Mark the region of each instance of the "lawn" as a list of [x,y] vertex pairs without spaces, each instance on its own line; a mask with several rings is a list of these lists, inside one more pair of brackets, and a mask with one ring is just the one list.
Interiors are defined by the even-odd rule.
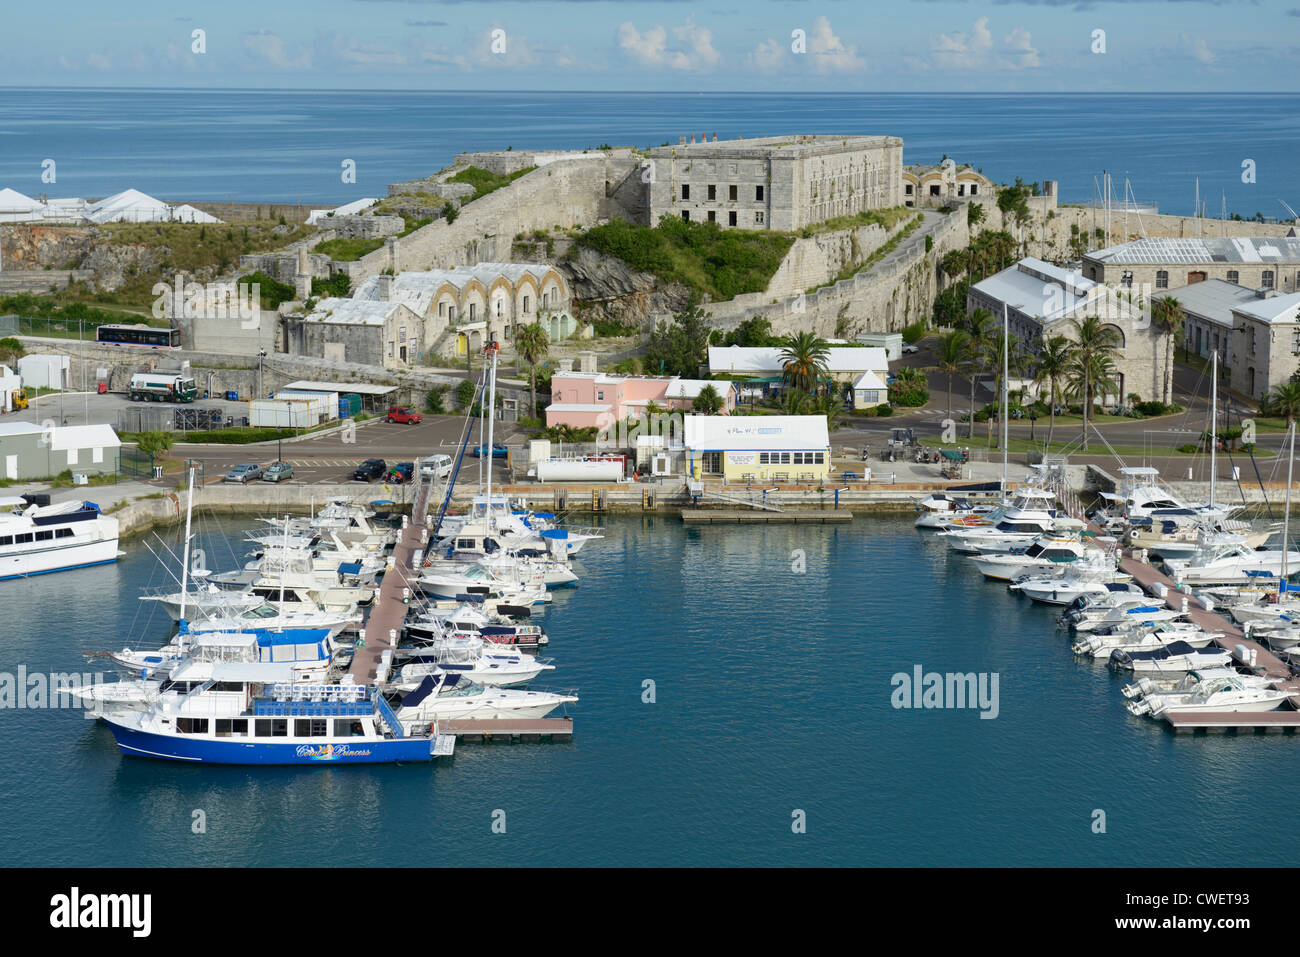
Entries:
[[332,260],[342,262],[359,260],[364,256],[380,248],[384,245],[385,240],[381,238],[371,239],[345,238],[340,237],[319,243],[312,251],[329,256]]

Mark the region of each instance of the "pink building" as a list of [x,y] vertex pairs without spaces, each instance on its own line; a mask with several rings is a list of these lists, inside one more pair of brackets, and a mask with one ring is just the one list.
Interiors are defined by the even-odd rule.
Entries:
[[646,404],[653,402],[664,411],[690,411],[693,407],[694,399],[704,387],[712,385],[724,402],[719,414],[730,414],[735,408],[737,393],[734,383],[727,381],[682,379],[678,377],[623,376],[600,373],[558,372],[552,378],[552,401],[546,410],[547,427],[566,425],[576,428],[601,427],[643,414]]

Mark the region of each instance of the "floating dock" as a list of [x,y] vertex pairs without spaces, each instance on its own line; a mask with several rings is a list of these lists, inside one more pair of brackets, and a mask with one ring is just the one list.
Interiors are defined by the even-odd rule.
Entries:
[[[1232,730],[1276,732],[1300,730],[1300,683],[1300,678],[1293,677],[1290,666],[1258,642],[1245,636],[1241,628],[1223,616],[1206,608],[1199,599],[1178,589],[1177,582],[1150,565],[1127,556],[1120,563],[1121,570],[1131,575],[1144,590],[1151,594],[1154,586],[1160,584],[1166,588],[1165,605],[1177,611],[1186,611],[1192,622],[1206,632],[1221,633],[1223,637],[1214,639],[1215,644],[1232,654],[1238,663],[1274,680],[1275,688],[1290,692],[1291,708],[1265,712],[1176,712],[1163,715],[1169,726],[1176,732],[1206,731],[1220,733]],[[1237,656],[1237,646],[1243,646],[1253,653],[1254,665],[1248,665]]]
[[425,519],[430,485],[421,481],[410,521],[401,531],[391,556],[392,564],[384,573],[380,589],[373,602],[364,632],[364,645],[357,648],[348,672],[357,684],[371,684],[375,682],[382,653],[396,645],[396,638],[400,638],[409,606],[403,592],[408,589],[414,595],[414,586],[410,583],[417,573],[411,563],[414,552],[424,548],[427,530]]
[[1202,730],[1211,733],[1225,733],[1229,731],[1262,731],[1270,733],[1294,732],[1300,729],[1300,710],[1279,710],[1267,712],[1227,712],[1213,713],[1173,712],[1163,716],[1175,732],[1191,732]]
[[742,524],[765,523],[832,524],[850,523],[853,519],[852,513],[846,509],[832,510],[770,511],[745,511],[702,509],[686,509],[681,512],[681,518],[684,524]]
[[438,727],[440,734],[478,741],[507,740],[516,741],[571,740],[573,732],[573,720],[570,716],[561,718],[464,720],[443,722]]

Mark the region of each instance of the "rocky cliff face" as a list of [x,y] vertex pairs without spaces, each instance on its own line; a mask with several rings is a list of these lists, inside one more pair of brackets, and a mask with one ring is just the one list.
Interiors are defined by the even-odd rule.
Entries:
[[603,255],[586,247],[574,246],[572,256],[554,260],[554,267],[564,275],[570,286],[575,308],[575,315],[582,321],[608,321],[631,327],[647,326],[652,313],[677,313],[686,307],[690,292],[684,285],[660,283],[653,275],[633,270],[621,260]]
[[80,268],[81,262],[93,245],[96,231],[92,228],[75,228],[41,225],[14,224],[0,227],[0,255],[5,270]]
[[143,245],[108,245],[100,242],[101,231],[93,227],[79,227],[15,224],[0,227],[0,261],[6,271],[33,270],[91,270],[94,274],[90,282],[97,291],[113,291],[134,275],[157,270],[170,254],[168,247],[153,248]]

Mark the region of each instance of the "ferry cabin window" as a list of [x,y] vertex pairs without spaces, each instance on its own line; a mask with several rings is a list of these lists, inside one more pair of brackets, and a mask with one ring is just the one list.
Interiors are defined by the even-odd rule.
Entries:
[[208,732],[209,724],[209,719],[205,718],[182,718],[177,719],[176,724],[176,728],[179,733],[186,734],[204,734]]
[[[55,538],[62,538],[74,536],[74,531],[70,528],[60,528],[56,530]],[[1,540],[0,544],[4,544]]]
[[5,546],[13,544],[13,536],[0,536],[0,546]]
[[22,533],[14,536],[14,542],[18,544],[32,543],[33,537],[31,533]]
[[248,724],[247,719],[216,719],[216,729],[215,733],[217,737],[243,736],[247,736],[248,730]]
[[311,719],[294,719],[294,736],[301,737],[328,736],[328,721],[324,719],[309,718]]
[[256,719],[255,724],[255,732],[257,737],[285,737],[288,733],[288,720],[280,718],[274,719]]
[[364,730],[360,721],[353,719],[334,719],[334,737],[345,737],[360,736],[364,735]]
[[35,533],[35,541],[48,541],[54,538],[53,530],[42,530]]

